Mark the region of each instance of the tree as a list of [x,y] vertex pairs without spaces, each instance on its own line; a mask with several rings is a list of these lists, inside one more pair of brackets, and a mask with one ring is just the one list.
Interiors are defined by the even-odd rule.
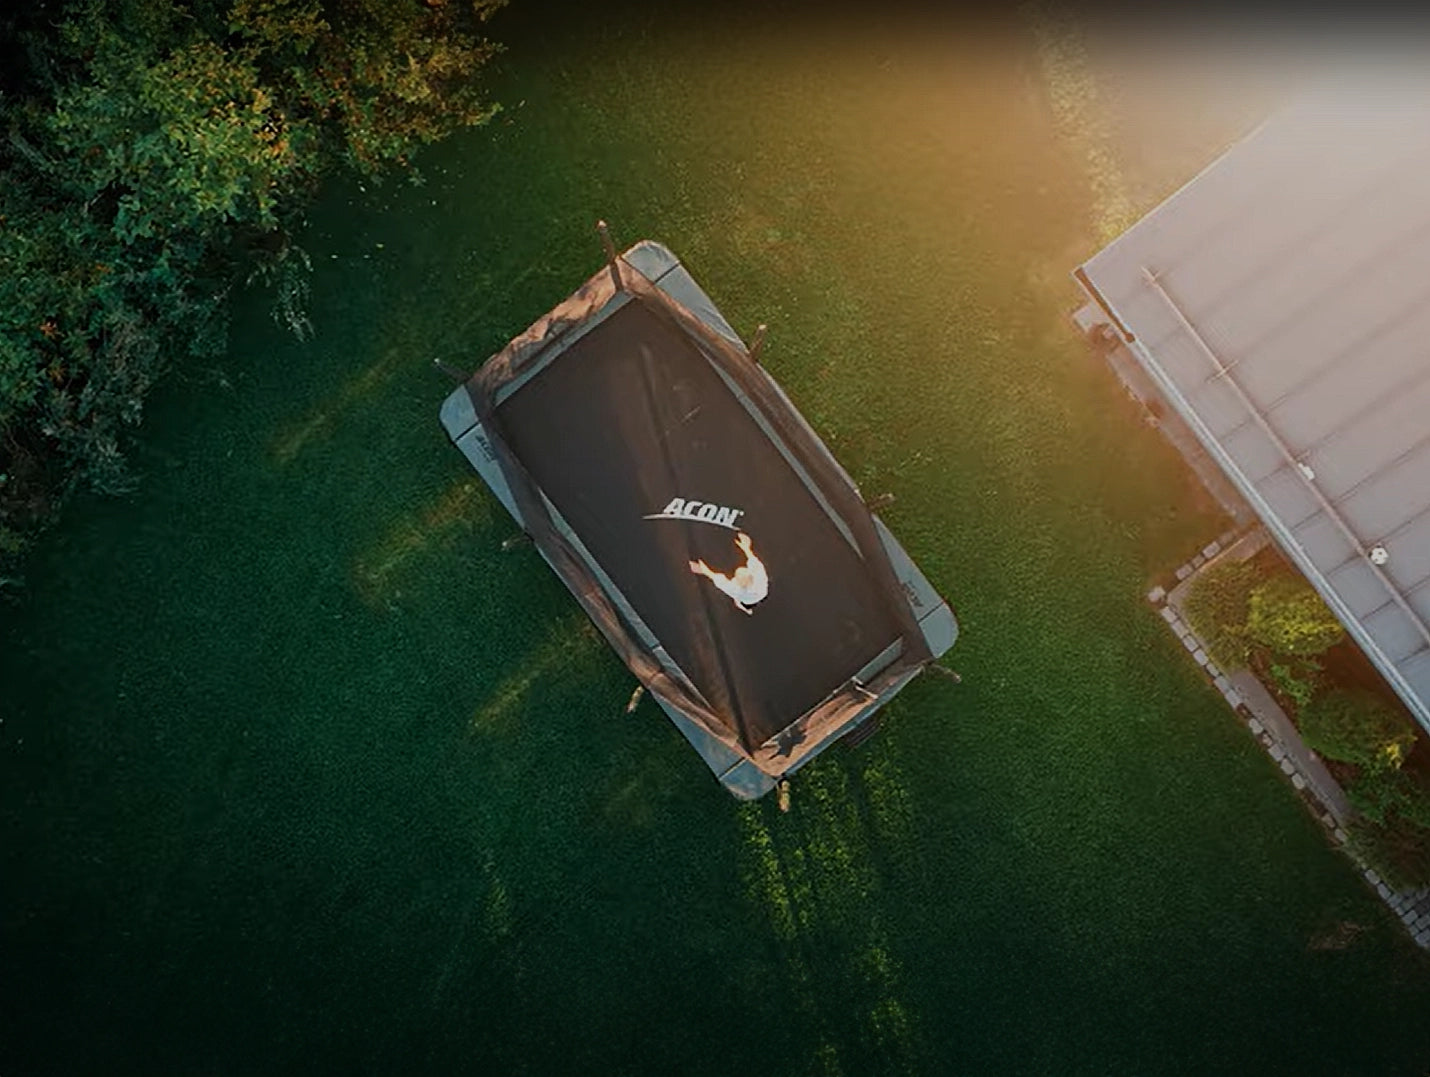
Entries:
[[349,0],[321,5],[317,0],[235,0],[227,24],[258,58],[270,83],[295,112],[320,127],[327,137],[326,148],[367,174],[393,162],[404,163],[417,146],[439,140],[457,128],[484,123],[497,112],[480,91],[474,76],[498,49],[481,35],[482,26],[506,0]]
[[302,305],[310,262],[291,239],[304,205],[325,173],[354,167],[369,177],[391,166],[408,167],[413,149],[493,116],[475,76],[498,47],[485,39],[482,26],[505,0],[39,0],[22,12],[0,13],[0,346],[0,586],[13,575],[6,567],[77,483],[112,492],[126,488],[123,431],[139,421],[147,391],[170,365],[223,351],[225,297],[255,277],[277,286],[276,318],[301,333],[309,326]]
[[1301,577],[1287,573],[1278,575],[1256,587],[1251,593],[1246,622],[1246,635],[1279,655],[1307,657],[1321,654],[1344,639],[1344,628],[1313,588]]
[[91,80],[61,92],[50,120],[54,145],[68,166],[62,171],[75,197],[89,204],[105,198],[113,201],[112,227],[116,240],[126,246],[188,234],[204,236],[236,223],[267,232],[279,227],[278,204],[315,170],[311,155],[306,152],[307,122],[290,120],[285,108],[261,85],[251,56],[227,52],[206,38],[188,42],[150,63],[129,45],[107,35],[95,44]]

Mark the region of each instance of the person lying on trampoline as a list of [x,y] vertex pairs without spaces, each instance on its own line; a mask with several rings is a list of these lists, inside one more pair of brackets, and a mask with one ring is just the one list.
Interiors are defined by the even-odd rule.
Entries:
[[770,579],[763,563],[754,553],[751,539],[744,532],[738,532],[734,543],[745,555],[746,560],[729,576],[711,569],[703,559],[689,562],[691,573],[706,577],[742,611],[748,615],[753,612],[750,607],[764,599],[768,593]]

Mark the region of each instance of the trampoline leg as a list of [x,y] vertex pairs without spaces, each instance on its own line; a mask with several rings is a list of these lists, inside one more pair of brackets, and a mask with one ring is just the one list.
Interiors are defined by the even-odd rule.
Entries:
[[641,700],[645,692],[645,687],[641,684],[633,692],[625,708],[625,713],[629,715],[635,711]]
[[441,358],[433,358],[433,364],[434,368],[445,374],[456,383],[463,383],[468,380],[467,375],[446,363]]
[[790,807],[791,794],[790,793],[790,781],[786,778],[782,778],[777,783],[777,801],[780,812],[788,812]]
[[896,499],[894,494],[890,492],[886,492],[866,501],[865,506],[868,511],[872,513],[877,512],[893,504]]
[[508,552],[520,546],[530,543],[532,540],[529,534],[523,532],[509,537],[502,542],[501,546],[502,552]]

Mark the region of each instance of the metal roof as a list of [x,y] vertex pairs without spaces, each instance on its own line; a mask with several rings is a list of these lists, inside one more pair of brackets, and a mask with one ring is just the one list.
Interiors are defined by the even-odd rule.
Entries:
[[1082,266],[1078,276],[1120,328],[1129,349],[1263,519],[1278,542],[1318,590],[1425,727],[1430,730],[1430,84],[1396,85],[1344,80],[1317,87],[1258,128],[1172,197]]

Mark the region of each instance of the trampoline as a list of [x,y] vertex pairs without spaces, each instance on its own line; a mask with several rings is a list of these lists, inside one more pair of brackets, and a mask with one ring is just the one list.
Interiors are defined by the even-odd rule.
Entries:
[[670,250],[645,240],[624,253],[487,362],[443,403],[440,416],[446,431],[638,679],[730,792],[741,798],[760,797],[843,736],[869,731],[875,712],[954,642],[959,628],[952,612],[862,498],[858,488]]

